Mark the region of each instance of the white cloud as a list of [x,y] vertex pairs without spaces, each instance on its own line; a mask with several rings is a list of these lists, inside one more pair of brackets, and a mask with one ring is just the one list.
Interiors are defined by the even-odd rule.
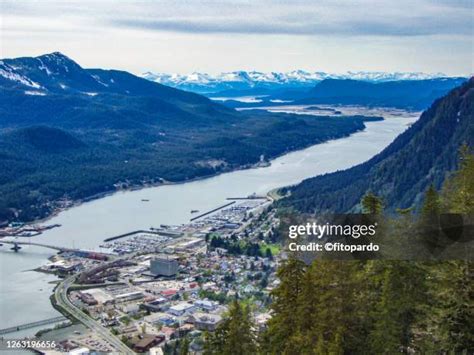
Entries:
[[352,69],[440,71],[455,74],[472,73],[473,35],[473,2],[460,0],[376,1],[367,0],[351,1],[330,0],[316,1],[123,1],[24,1],[0,0],[2,8],[2,56],[32,55],[59,49],[87,66],[107,66],[137,71],[146,70],[186,71],[203,70],[212,72],[239,69],[282,70],[300,68],[319,70],[343,71]]

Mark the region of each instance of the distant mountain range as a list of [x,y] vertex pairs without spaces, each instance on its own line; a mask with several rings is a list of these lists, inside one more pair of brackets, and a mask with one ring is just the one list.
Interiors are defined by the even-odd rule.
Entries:
[[311,212],[320,211],[344,212],[356,210],[361,197],[369,190],[382,197],[387,208],[391,210],[419,205],[423,194],[432,182],[438,189],[446,177],[456,166],[460,146],[465,143],[472,148],[474,144],[474,78],[451,91],[444,97],[435,101],[421,116],[419,120],[415,123],[379,154],[366,162],[346,170],[311,178],[290,189],[292,195],[282,201],[282,205],[291,206],[301,211]]
[[203,96],[162,85],[119,70],[86,69],[61,53],[56,52],[40,56],[0,60],[0,223],[14,219],[31,220],[49,215],[58,205],[58,199],[79,200],[125,187],[193,179],[248,166],[259,162],[262,155],[267,159],[331,139],[339,138],[364,129],[364,121],[382,119],[358,116],[348,117],[326,117],[268,113],[264,111],[252,112],[240,112],[222,105]]
[[310,72],[302,70],[297,70],[288,72],[269,72],[267,73],[255,71],[237,71],[218,74],[214,75],[196,72],[189,75],[146,72],[142,74],[143,78],[162,84],[181,89],[206,94],[222,92],[263,89],[274,90],[285,88],[309,88],[326,79],[346,79],[359,80],[373,82],[380,82],[406,80],[422,80],[447,77],[442,73],[429,74],[418,72],[397,72],[393,73],[381,72],[368,72],[362,71],[339,74],[320,72]]

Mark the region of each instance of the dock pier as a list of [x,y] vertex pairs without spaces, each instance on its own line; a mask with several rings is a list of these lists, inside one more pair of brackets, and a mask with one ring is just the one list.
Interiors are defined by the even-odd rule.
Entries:
[[218,207],[206,212],[199,215],[190,219],[190,221],[193,221],[198,219],[215,212],[217,211],[225,208],[236,203],[236,201],[233,201],[231,202]]
[[108,242],[123,238],[137,234],[143,233],[148,234],[153,234],[162,236],[173,237],[177,237],[181,236],[181,233],[176,233],[164,231],[148,230],[136,230],[131,232],[130,232],[111,237],[104,239],[104,242]]

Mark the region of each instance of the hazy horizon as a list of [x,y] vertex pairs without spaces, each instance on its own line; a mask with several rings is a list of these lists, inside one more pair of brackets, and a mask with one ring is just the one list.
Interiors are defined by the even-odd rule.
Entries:
[[112,4],[109,0],[100,3],[55,1],[49,2],[1,0],[2,17],[0,50],[2,58],[39,55],[56,51],[62,52],[86,68],[100,67],[126,70],[138,74],[148,71],[185,74],[200,72],[212,74],[242,70],[268,72],[285,72],[297,70],[343,73],[350,71],[366,71],[443,73],[449,76],[466,76],[474,73],[473,56],[473,2],[461,0],[376,1],[365,0],[357,3],[345,1],[321,1],[316,4],[311,1],[261,1],[253,3],[248,1],[234,1],[223,3],[204,1],[189,2],[179,1],[164,1],[156,2],[130,1]]

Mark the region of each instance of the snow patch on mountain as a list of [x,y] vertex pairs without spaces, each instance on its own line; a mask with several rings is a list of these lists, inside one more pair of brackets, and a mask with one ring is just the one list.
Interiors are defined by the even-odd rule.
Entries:
[[24,91],[25,95],[40,96],[46,96],[46,93],[44,92],[32,90],[28,90]]
[[38,60],[40,63],[39,69],[45,71],[47,75],[51,75],[52,73],[46,65],[44,64],[40,58],[38,58]]
[[100,76],[96,75],[92,75],[90,76],[100,84],[106,87],[110,86],[109,85],[105,83],[101,80]]
[[23,85],[31,87],[36,89],[40,89],[41,85],[26,77],[15,72],[15,69],[10,66],[2,61],[0,61],[0,76],[8,80],[16,82]]

